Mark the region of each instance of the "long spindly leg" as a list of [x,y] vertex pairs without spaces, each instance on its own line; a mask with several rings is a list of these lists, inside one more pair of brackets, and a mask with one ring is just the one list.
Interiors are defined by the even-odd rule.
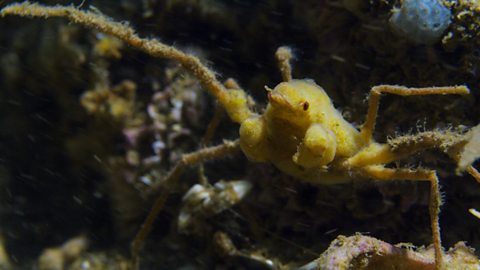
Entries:
[[[222,107],[217,104],[216,106],[214,115],[207,127],[206,131],[200,142],[201,147],[204,147],[209,144],[213,137],[217,128],[219,125],[221,121],[224,111],[223,107]],[[208,181],[205,175],[203,163],[198,164],[198,171],[199,181],[202,185],[206,185]]]
[[450,150],[454,149],[465,142],[465,136],[449,131],[442,132],[438,131],[427,131],[414,134],[401,136],[388,140],[387,144],[371,143],[362,149],[357,153],[344,161],[345,168],[357,167],[358,168],[378,164],[385,164],[411,156],[416,153],[429,149],[437,149],[451,156],[453,160],[457,161],[457,159],[454,155],[450,155]]
[[476,168],[471,165],[467,167],[467,171],[479,184],[480,182],[480,174]]
[[[221,121],[225,110],[217,103],[214,115],[211,120],[207,127],[207,129],[204,135],[201,140],[201,145],[204,146],[208,144],[212,139],[214,135],[216,130],[220,124]],[[232,78],[228,78],[224,83],[225,89],[230,90],[241,89],[240,85]]]
[[111,19],[104,16],[97,12],[89,11],[83,11],[72,6],[46,6],[26,1],[22,3],[15,3],[7,6],[0,10],[0,17],[4,17],[8,15],[15,15],[25,17],[39,17],[43,18],[56,17],[63,17],[73,22],[92,28],[109,35],[116,37],[132,47],[140,50],[154,57],[169,59],[177,61],[186,69],[196,76],[207,90],[211,93],[226,110],[232,121],[240,123],[255,114],[248,106],[248,102],[251,98],[243,90],[239,89],[228,91],[218,80],[214,72],[207,67],[195,56],[181,51],[172,46],[169,46],[155,39],[141,38],[128,24],[116,22]]
[[[201,147],[204,147],[210,143],[220,123],[225,112],[224,108],[217,103],[215,109],[214,115],[210,121],[204,134],[200,142]],[[205,175],[203,163],[199,163],[198,168],[199,182],[203,185],[207,185],[208,181]],[[230,90],[233,89],[241,89],[240,85],[232,78],[228,78],[224,83],[225,88]]]
[[378,85],[380,86],[375,86],[370,90],[370,94],[368,100],[368,109],[366,118],[365,122],[362,127],[361,132],[363,138],[366,143],[370,142],[372,137],[378,112],[380,97],[382,93],[386,93],[403,96],[433,95],[460,94],[468,94],[470,93],[469,89],[465,86],[434,87],[418,88],[411,88],[402,86],[392,85]]
[[278,48],[275,54],[282,77],[283,81],[287,82],[292,80],[292,69],[290,61],[292,58],[292,52],[290,48],[285,46],[283,46]]
[[159,192],[159,194],[153,205],[151,210],[131,244],[131,252],[135,265],[138,261],[138,257],[145,240],[150,232],[154,221],[159,212],[162,210],[170,191],[186,167],[198,164],[210,160],[219,158],[239,151],[239,140],[234,141],[228,141],[221,145],[202,149],[188,154],[184,154],[171,171],[167,175],[161,185],[153,187],[154,192]]
[[438,178],[435,170],[417,169],[398,169],[386,168],[380,165],[374,165],[372,166],[368,166],[360,169],[360,173],[365,177],[380,181],[405,180],[418,181],[429,181],[431,186],[430,195],[429,211],[434,249],[435,253],[436,269],[441,270],[445,269],[441,241],[439,219],[440,208],[441,202],[441,198]]

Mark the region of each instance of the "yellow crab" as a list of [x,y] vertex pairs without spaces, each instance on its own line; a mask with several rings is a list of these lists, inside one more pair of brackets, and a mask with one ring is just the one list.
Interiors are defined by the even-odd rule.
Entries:
[[[263,113],[256,113],[251,108],[251,98],[233,81],[223,84],[218,81],[213,72],[200,62],[199,59],[153,39],[141,39],[128,25],[115,22],[95,12],[85,12],[72,7],[49,7],[27,3],[9,5],[0,11],[0,16],[13,15],[32,17],[65,17],[74,22],[97,29],[153,56],[176,60],[195,75],[224,108],[232,121],[240,124],[239,140],[228,142],[220,146],[205,148],[193,153],[184,155],[181,160],[168,175],[153,208],[132,244],[133,257],[137,257],[144,240],[148,234],[155,217],[163,206],[169,191],[168,187],[176,181],[185,166],[196,164],[231,153],[240,147],[244,154],[252,161],[273,163],[278,169],[300,180],[321,184],[336,184],[354,180],[367,178],[382,181],[400,180],[419,181],[427,181],[431,183],[430,212],[431,226],[437,269],[444,268],[438,217],[441,202],[438,179],[435,171],[428,169],[390,168],[385,165],[429,148],[438,148],[450,155],[453,159],[458,159],[458,145],[464,143],[463,137],[454,133],[426,132],[395,138],[384,144],[377,143],[372,138],[381,94],[386,93],[404,96],[423,95],[469,94],[469,89],[463,86],[417,88],[389,85],[381,85],[373,87],[370,92],[367,116],[365,122],[360,130],[345,120],[335,108],[326,92],[312,80],[292,80],[290,63],[291,53],[287,47],[280,47],[276,54],[284,81],[272,89],[268,89],[268,105]],[[479,173],[470,165],[466,170],[474,176]]]

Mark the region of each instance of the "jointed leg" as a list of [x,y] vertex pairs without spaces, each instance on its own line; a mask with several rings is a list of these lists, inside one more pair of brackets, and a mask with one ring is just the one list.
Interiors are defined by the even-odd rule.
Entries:
[[[214,115],[207,127],[207,129],[201,141],[201,145],[203,146],[209,143],[213,137],[214,134],[216,130],[219,125],[221,120],[224,113],[224,108],[220,106],[217,103]],[[230,78],[224,82],[224,84],[225,88],[229,90],[236,89],[242,89],[239,85],[234,79]]]
[[358,168],[378,164],[385,164],[411,156],[416,153],[429,149],[437,149],[445,153],[449,154],[449,151],[465,141],[464,136],[454,132],[446,131],[442,132],[438,131],[426,131],[411,135],[400,136],[388,140],[387,144],[371,143],[362,149],[357,153],[345,161],[344,165],[346,169],[354,167]]
[[373,178],[374,180],[385,181],[400,180],[423,181],[429,181],[431,185],[430,196],[429,210],[431,225],[432,237],[435,253],[436,269],[439,270],[445,269],[443,258],[443,252],[441,244],[440,228],[439,223],[439,217],[441,201],[441,198],[438,178],[434,170],[416,169],[417,170],[407,169],[397,169],[385,168],[380,165],[376,166],[369,166],[361,169],[360,173],[366,177]]
[[480,182],[480,174],[476,168],[471,165],[467,167],[467,171],[479,184]]
[[370,142],[372,137],[373,132],[375,127],[375,123],[378,112],[380,97],[382,93],[386,93],[403,96],[431,95],[461,94],[470,94],[469,89],[465,86],[434,87],[418,88],[410,88],[402,86],[392,85],[379,85],[372,88],[368,99],[369,101],[367,114],[365,122],[362,127],[361,132],[363,137],[366,142]]
[[284,46],[278,48],[275,54],[275,55],[277,59],[279,68],[282,75],[282,77],[283,81],[287,82],[292,80],[292,68],[290,62],[292,55],[291,48]]
[[475,216],[475,217],[480,219],[480,212],[473,208],[470,208],[469,211],[471,214]]
[[138,256],[146,238],[150,232],[154,221],[159,212],[162,210],[170,191],[183,171],[186,167],[198,164],[210,160],[222,157],[237,152],[239,149],[239,140],[226,142],[221,145],[202,149],[192,153],[184,154],[180,160],[168,174],[162,184],[153,187],[153,192],[160,192],[151,210],[131,244],[131,251],[134,261],[138,261]]
[[[221,121],[224,114],[224,108],[217,103],[214,114],[208,125],[205,133],[200,142],[201,147],[205,147],[212,139]],[[209,182],[208,181],[204,173],[204,168],[203,163],[199,163],[198,170],[199,180],[200,184],[205,185]],[[224,82],[224,86],[228,89],[242,89],[234,79],[230,78]]]
[[[202,138],[200,143],[201,147],[205,147],[212,139],[218,126],[219,126],[221,120],[224,113],[224,109],[220,106],[217,103],[214,115],[207,127],[207,129],[203,137]],[[198,173],[199,179],[200,184],[205,185],[209,182],[208,181],[205,175],[203,163],[198,164]]]
[[71,21],[94,29],[117,38],[129,45],[146,53],[154,57],[169,59],[177,61],[186,69],[193,73],[201,82],[206,89],[213,95],[226,110],[232,121],[240,123],[251,116],[255,114],[248,106],[248,100],[251,99],[244,91],[239,89],[228,91],[217,79],[214,72],[201,63],[199,59],[193,55],[188,54],[181,51],[172,46],[164,44],[157,40],[153,39],[142,38],[135,33],[134,29],[124,23],[116,22],[102,15],[97,12],[85,11],[80,10],[71,6],[46,6],[34,3],[25,2],[12,4],[0,10],[0,17],[4,17],[8,15],[16,15],[24,17],[39,17],[43,18],[56,17],[63,17]]

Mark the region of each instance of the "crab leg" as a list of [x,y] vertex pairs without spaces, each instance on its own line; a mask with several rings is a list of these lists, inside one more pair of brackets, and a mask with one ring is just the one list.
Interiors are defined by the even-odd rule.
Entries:
[[386,93],[403,96],[433,95],[459,94],[462,95],[468,94],[470,93],[469,89],[465,86],[436,87],[416,88],[410,88],[402,86],[392,85],[380,85],[372,87],[368,100],[369,101],[367,114],[365,122],[361,129],[361,134],[364,140],[367,144],[372,141],[372,136],[375,126],[376,119],[378,114],[378,110],[380,99],[381,93]]
[[252,100],[242,89],[236,89],[228,91],[218,80],[213,72],[204,65],[201,62],[197,57],[183,52],[171,46],[166,45],[155,39],[140,38],[128,24],[116,22],[102,15],[97,12],[85,11],[80,10],[72,6],[55,6],[51,7],[33,3],[26,2],[18,4],[12,4],[0,10],[0,17],[4,17],[8,15],[16,15],[24,17],[39,17],[43,18],[56,17],[62,17],[68,19],[73,22],[92,28],[109,35],[116,37],[132,47],[140,50],[154,57],[169,59],[177,61],[185,68],[196,76],[207,90],[214,96],[225,109],[230,117],[235,122],[240,123],[251,116],[255,114],[249,107],[248,103]]
[[443,270],[444,268],[443,250],[441,244],[441,239],[439,221],[439,217],[441,201],[439,182],[436,171],[423,169],[408,169],[400,168],[398,169],[386,168],[380,165],[372,165],[359,169],[359,173],[363,176],[379,181],[409,180],[414,181],[429,181],[431,185],[430,195],[429,210],[433,243],[435,252],[436,270]]
[[146,238],[150,232],[155,219],[160,211],[162,210],[171,189],[186,167],[195,165],[210,160],[222,157],[236,152],[240,149],[238,140],[234,141],[228,141],[221,145],[202,149],[188,154],[184,154],[182,157],[167,175],[160,186],[155,186],[152,188],[153,192],[160,192],[143,224],[131,244],[131,251],[133,259],[138,262],[137,259]]

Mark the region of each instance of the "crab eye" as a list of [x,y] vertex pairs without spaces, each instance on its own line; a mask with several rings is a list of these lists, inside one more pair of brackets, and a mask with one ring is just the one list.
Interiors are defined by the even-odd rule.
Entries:
[[303,105],[303,110],[306,111],[308,110],[309,106],[309,105],[308,101],[304,101],[306,102],[303,102],[302,107]]

